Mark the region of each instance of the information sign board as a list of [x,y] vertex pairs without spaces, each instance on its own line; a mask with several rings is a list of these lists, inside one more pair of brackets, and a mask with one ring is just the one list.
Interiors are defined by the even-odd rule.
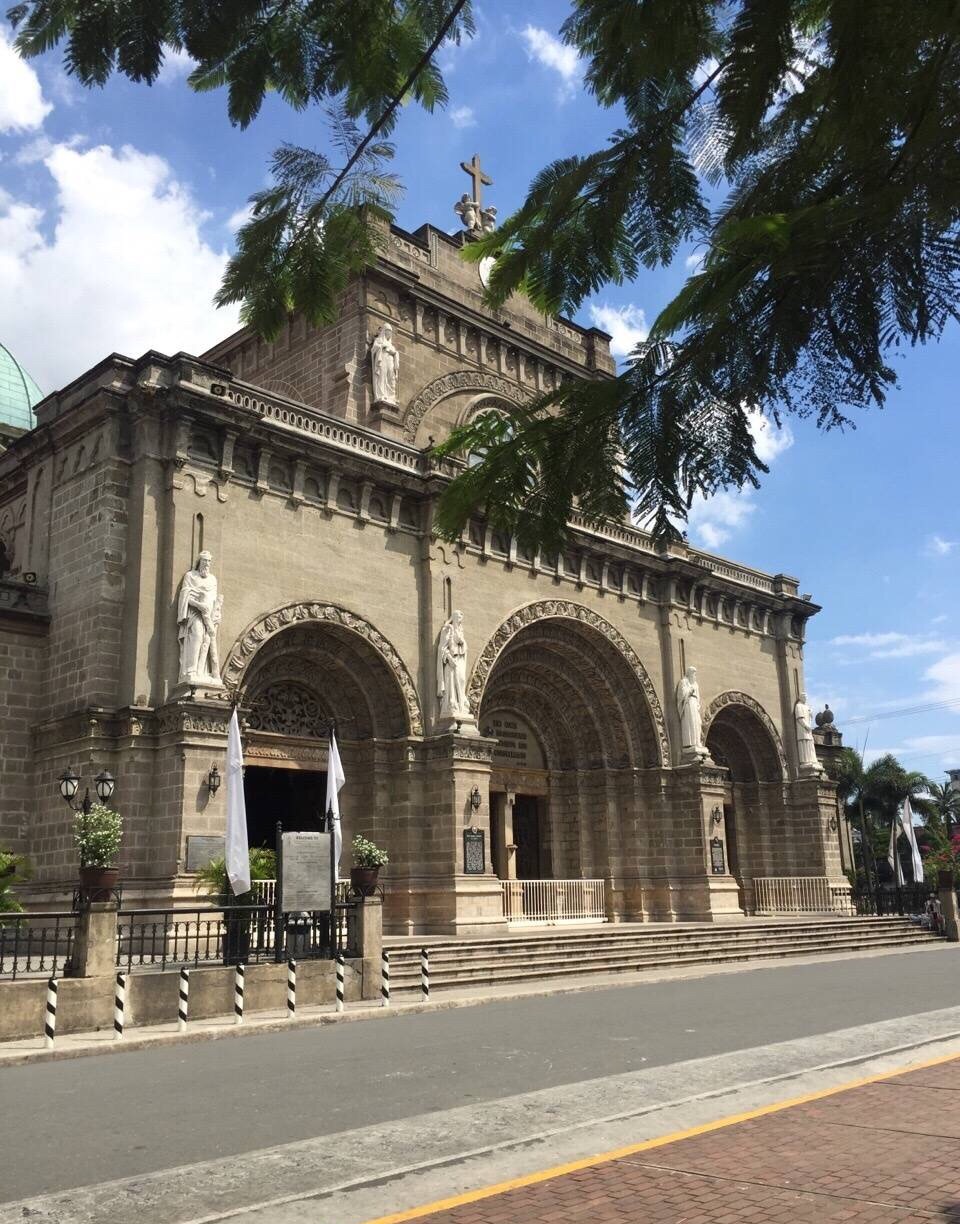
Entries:
[[282,837],[281,872],[282,906],[284,912],[307,911],[330,911],[333,900],[331,845],[332,834],[316,832],[283,832]]

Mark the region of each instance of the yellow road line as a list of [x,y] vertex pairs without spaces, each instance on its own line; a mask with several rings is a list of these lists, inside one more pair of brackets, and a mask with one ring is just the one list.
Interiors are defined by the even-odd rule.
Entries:
[[369,1220],[366,1224],[401,1224],[555,1178],[721,1129],[858,1088],[957,1060],[958,1054],[949,1054],[893,1071],[853,1081],[754,1109],[680,1131],[546,1169],[406,1210]]

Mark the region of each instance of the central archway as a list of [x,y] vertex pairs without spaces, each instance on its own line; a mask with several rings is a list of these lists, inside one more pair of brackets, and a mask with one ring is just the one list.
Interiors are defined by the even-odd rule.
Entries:
[[511,743],[512,756],[521,758],[516,765],[495,753],[491,786],[492,842],[501,841],[501,850],[495,857],[499,873],[507,878],[575,879],[608,877],[620,852],[620,820],[635,808],[635,771],[661,767],[668,756],[660,704],[639,658],[614,627],[589,609],[564,601],[544,601],[519,609],[498,629],[479,656],[467,689],[482,731],[495,737],[513,715],[513,733],[533,742],[543,768],[530,768],[530,748],[518,754],[516,737]]

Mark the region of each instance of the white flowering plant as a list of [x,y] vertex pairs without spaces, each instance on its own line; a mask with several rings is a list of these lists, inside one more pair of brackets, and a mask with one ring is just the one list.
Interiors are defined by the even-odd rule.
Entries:
[[378,868],[387,865],[389,861],[387,853],[372,842],[358,833],[353,839],[352,848],[354,866],[366,869]]
[[89,812],[77,811],[74,822],[74,841],[81,867],[111,868],[116,866],[122,838],[122,816],[98,801],[91,805]]

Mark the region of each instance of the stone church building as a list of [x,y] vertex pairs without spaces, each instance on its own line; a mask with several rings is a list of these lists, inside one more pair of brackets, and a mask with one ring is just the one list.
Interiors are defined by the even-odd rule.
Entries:
[[272,845],[277,820],[288,829],[315,829],[324,804],[327,721],[335,719],[347,782],[341,794],[345,855],[356,831],[387,849],[385,922],[392,933],[479,933],[504,929],[507,881],[595,881],[609,921],[723,920],[756,911],[759,880],[805,875],[844,885],[835,796],[813,757],[802,672],[805,623],[818,609],[787,574],[769,575],[681,544],[663,549],[626,522],[595,529],[573,520],[568,546],[556,554],[528,550],[478,517],[454,546],[430,531],[436,499],[460,466],[428,452],[456,423],[521,402],[567,377],[607,378],[615,371],[606,333],[562,319],[543,319],[524,299],[488,310],[478,269],[461,258],[462,240],[427,224],[413,233],[387,229],[379,262],[349,286],[337,322],[317,330],[295,316],[271,344],[242,329],[203,355],[110,355],[61,390],[9,413],[0,438],[0,845],[27,853],[35,869],[32,900],[63,903],[77,878],[69,811],[58,793],[58,778],[70,766],[86,785],[108,768],[126,828],[121,866],[125,897],[157,903],[194,897],[193,871],[222,847],[227,797],[208,783],[214,766],[223,775],[230,699],[241,701],[249,842]]

